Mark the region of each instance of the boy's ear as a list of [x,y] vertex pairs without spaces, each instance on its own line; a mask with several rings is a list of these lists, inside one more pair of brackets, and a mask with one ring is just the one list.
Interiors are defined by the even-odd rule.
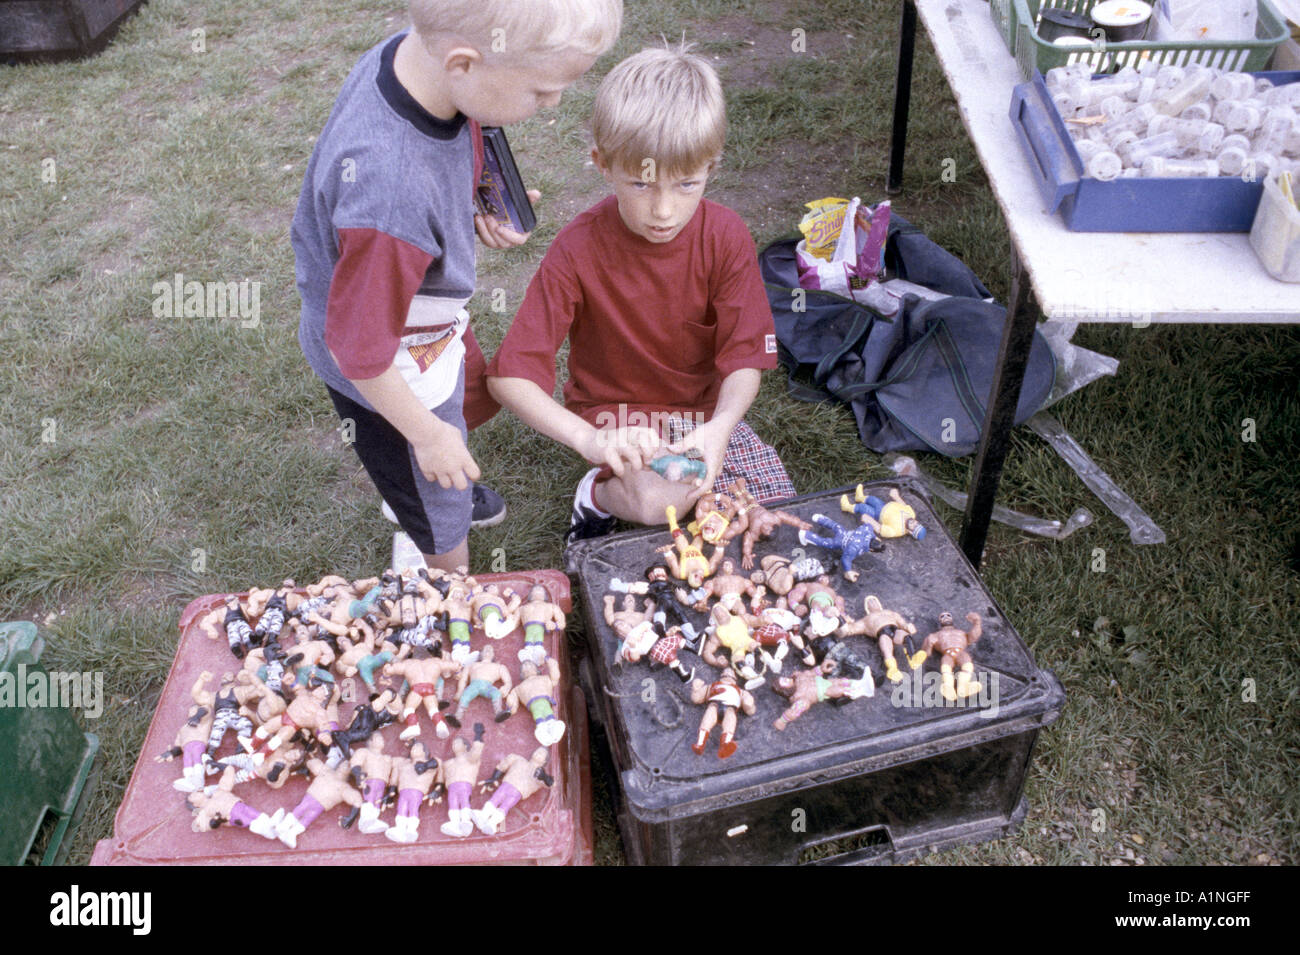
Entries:
[[469,46],[455,46],[445,52],[442,59],[442,64],[445,71],[449,73],[468,73],[471,68],[482,64],[484,56],[476,49]]
[[594,164],[604,179],[612,183],[612,175],[610,167],[596,147],[591,150],[591,157]]

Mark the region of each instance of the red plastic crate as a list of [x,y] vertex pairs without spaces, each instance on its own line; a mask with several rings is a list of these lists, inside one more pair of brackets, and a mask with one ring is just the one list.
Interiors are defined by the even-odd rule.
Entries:
[[[547,651],[561,663],[562,702],[559,716],[568,726],[564,739],[553,748],[547,769],[557,782],[514,807],[496,836],[474,835],[461,839],[445,836],[438,827],[447,819],[446,802],[421,806],[419,841],[409,845],[395,844],[380,834],[368,835],[336,825],[348,808],[344,805],[325,812],[299,838],[296,850],[232,826],[197,834],[190,829],[192,814],[171,783],[181,775],[179,761],[160,763],[153,758],[168,749],[191,704],[190,688],[205,669],[218,676],[237,667],[224,641],[208,639],[198,628],[198,620],[224,602],[224,595],[214,594],[192,600],[182,615],[177,652],[126,793],[115,817],[114,837],[98,842],[91,861],[96,865],[171,864],[450,865],[495,864],[590,865],[593,860],[590,777],[585,701],[570,675],[563,634],[552,632],[546,638]],[[481,776],[511,751],[525,756],[538,746],[526,708],[498,725],[476,700],[459,735],[468,733],[475,720],[487,726]],[[480,582],[507,585],[522,593],[535,584],[544,584],[567,615],[572,606],[568,578],[558,571],[532,571],[475,576]],[[309,781],[297,775],[277,791],[253,781],[236,787],[236,793],[253,808],[270,813],[282,806],[292,810],[306,790]],[[522,630],[493,643],[499,659],[517,676],[517,653],[523,646]],[[451,754],[451,738],[438,740],[421,714],[422,739],[439,760]],[[405,746],[397,740],[400,725],[386,727],[387,752],[397,754]],[[340,704],[340,725],[349,723],[354,703]],[[228,737],[216,755],[233,753],[237,744]],[[365,684],[354,678],[361,703],[366,699]],[[487,799],[476,787],[472,802],[476,807]],[[475,632],[475,647],[486,640]]]

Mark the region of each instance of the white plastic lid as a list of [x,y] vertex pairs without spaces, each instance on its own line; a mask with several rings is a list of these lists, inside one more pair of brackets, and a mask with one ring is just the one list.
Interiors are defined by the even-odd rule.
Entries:
[[1152,7],[1142,0],[1104,0],[1092,8],[1091,15],[1094,21],[1102,26],[1117,27],[1129,26],[1139,24],[1149,19],[1152,13]]

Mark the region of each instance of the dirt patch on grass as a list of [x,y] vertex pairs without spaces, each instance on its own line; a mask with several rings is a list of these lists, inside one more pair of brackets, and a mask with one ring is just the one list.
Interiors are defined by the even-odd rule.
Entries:
[[156,205],[150,197],[130,194],[114,198],[109,213],[91,231],[103,235],[105,248],[97,254],[90,256],[86,261],[84,274],[94,279],[128,274],[146,268],[141,252],[152,243],[154,236],[153,226],[156,215]]
[[45,629],[52,625],[67,610],[66,603],[50,603],[41,597],[22,604],[16,610],[4,614],[5,619],[15,621],[27,621],[35,623],[40,628]]
[[[772,4],[775,13],[763,18],[763,22],[753,22],[743,17],[728,17],[707,25],[708,40],[696,50],[712,60],[722,79],[725,88],[768,85],[775,66],[790,63],[793,57],[807,57],[812,60],[840,55],[864,46],[852,32],[821,30],[809,31],[797,25],[799,18],[785,12],[779,4]],[[694,35],[705,36],[705,29],[700,29]]]
[[121,611],[135,611],[167,605],[176,605],[188,599],[171,574],[157,573],[150,574],[134,573],[122,582],[112,606]]

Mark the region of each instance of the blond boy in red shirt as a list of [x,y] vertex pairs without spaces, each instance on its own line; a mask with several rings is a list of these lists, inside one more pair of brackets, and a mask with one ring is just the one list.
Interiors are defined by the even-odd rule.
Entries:
[[[777,365],[773,322],[749,232],[735,212],[703,198],[704,188],[722,153],[725,136],[725,101],[716,75],[706,61],[683,50],[647,49],[617,65],[602,82],[593,111],[593,161],[615,194],[576,218],[554,239],[499,350],[487,369],[491,395],[536,430],[570,447],[594,465],[578,486],[569,536],[571,540],[607,532],[616,518],[643,524],[663,523],[669,504],[684,513],[698,497],[743,476],[763,504],[792,496],[793,488],[778,456],[741,420],[758,392],[761,370]],[[707,468],[703,479],[693,483],[667,480],[646,465],[661,452],[698,454]],[[563,405],[553,399],[555,354],[567,336],[571,348]]]

